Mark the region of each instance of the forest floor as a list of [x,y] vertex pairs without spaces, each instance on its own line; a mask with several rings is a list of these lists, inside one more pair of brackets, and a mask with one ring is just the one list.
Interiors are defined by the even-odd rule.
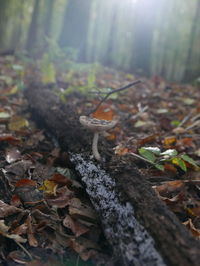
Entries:
[[0,192],[0,236],[1,240],[0,261],[1,265],[12,265],[25,264],[30,266],[37,265],[95,265],[95,261],[104,261],[109,257],[111,252],[102,232],[98,215],[93,208],[82,185],[78,180],[74,171],[66,167],[64,160],[65,155],[59,148],[58,144],[43,130],[37,127],[32,118],[23,92],[32,80],[56,87],[56,91],[63,103],[69,99],[76,107],[78,115],[84,115],[89,112],[94,118],[107,120],[118,119],[119,121],[116,127],[100,138],[100,152],[105,164],[111,153],[125,160],[127,155],[133,157],[137,166],[160,197],[198,240],[200,236],[200,172],[199,168],[200,162],[200,87],[167,82],[160,77],[155,76],[149,79],[141,77],[142,84],[111,95],[96,111],[92,112],[100,101],[98,97],[109,92],[109,88],[116,89],[124,86],[137,79],[133,75],[115,71],[104,67],[91,72],[74,67],[73,71],[69,70],[65,73],[61,71],[55,76],[55,66],[47,62],[40,69],[35,62],[28,63],[10,56],[0,57],[0,143],[1,147],[0,160],[1,169]]

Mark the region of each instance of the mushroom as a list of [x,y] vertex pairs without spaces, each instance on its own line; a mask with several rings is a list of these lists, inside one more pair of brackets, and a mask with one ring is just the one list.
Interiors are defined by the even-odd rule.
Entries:
[[96,159],[96,160],[100,161],[101,157],[98,151],[98,145],[99,133],[105,131],[106,131],[112,128],[116,125],[118,121],[116,120],[110,120],[112,121],[106,120],[102,120],[94,118],[91,118],[87,116],[80,116],[79,120],[82,125],[86,128],[94,132],[93,142],[92,143],[92,150],[93,154]]

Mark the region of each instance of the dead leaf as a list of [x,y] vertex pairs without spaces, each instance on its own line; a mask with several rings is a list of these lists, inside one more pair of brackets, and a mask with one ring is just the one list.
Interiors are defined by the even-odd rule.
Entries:
[[164,194],[170,193],[176,191],[180,191],[185,185],[184,181],[182,180],[174,180],[176,181],[171,181],[165,182],[163,185],[157,186],[152,187],[155,188],[159,193],[163,195]]
[[94,210],[90,207],[84,204],[79,200],[78,200],[75,198],[74,198],[70,200],[69,205],[69,213],[72,217],[77,218],[79,218],[90,221],[94,221],[97,220],[97,216]]
[[32,225],[32,219],[31,215],[28,215],[26,222],[27,226],[27,233],[29,245],[33,247],[37,247],[38,246],[38,242],[36,238],[35,239],[34,231]]
[[69,205],[69,200],[73,197],[74,193],[70,190],[66,187],[68,186],[63,186],[65,187],[62,187],[58,189],[57,190],[57,196],[53,198],[47,198],[47,201],[50,206],[55,206],[59,208],[63,208]]
[[25,179],[20,179],[20,180],[16,182],[15,187],[19,187],[30,186],[36,187],[37,185],[36,181],[34,181],[29,179],[23,178]]
[[193,235],[195,237],[199,239],[200,237],[200,230],[196,229],[193,224],[191,219],[188,219],[187,221],[183,223],[189,230]]
[[17,213],[22,212],[22,210],[14,206],[10,206],[12,205],[7,204],[0,200],[0,218],[8,217],[9,216]]
[[92,257],[93,256],[97,254],[97,253],[94,249],[98,250],[100,249],[98,245],[91,241],[85,238],[81,237],[77,238],[79,239],[71,239],[70,242],[70,247],[80,255],[81,259],[83,259],[85,261]]
[[128,153],[129,152],[128,148],[124,147],[124,146],[119,144],[119,145],[114,148],[115,154],[121,156],[122,156]]
[[63,221],[63,225],[68,228],[71,229],[71,230],[75,235],[77,237],[84,234],[89,231],[89,228],[85,227],[87,226],[82,225],[76,221],[72,219],[69,215],[66,215]]
[[12,117],[8,125],[9,130],[13,131],[17,131],[21,130],[21,129],[29,126],[29,122],[24,118],[19,116],[14,116],[16,117]]
[[3,141],[5,141],[9,143],[14,145],[19,143],[21,140],[19,138],[12,136],[14,135],[8,134],[3,134],[1,135],[0,136],[0,142]]
[[60,185],[63,185],[72,186],[72,182],[73,183],[71,179],[59,173],[55,173],[49,180],[54,182]]
[[45,180],[43,183],[43,184],[39,189],[39,190],[43,190],[45,193],[50,194],[56,195],[56,190],[58,185],[53,181],[49,180]]
[[7,150],[6,151],[6,157],[5,155],[6,160],[9,164],[14,162],[20,159],[21,158],[21,154],[19,150],[17,149],[13,149],[15,148]]
[[111,109],[110,105],[102,104],[92,115],[94,118],[104,120],[113,120],[114,116],[115,115],[113,110]]
[[177,140],[176,137],[172,136],[173,137],[168,137],[164,139],[164,143],[165,147],[172,147],[170,146],[175,144]]
[[27,240],[16,234],[9,234],[9,229],[11,229],[7,226],[5,224],[4,220],[0,220],[0,234],[6,237],[14,240],[20,243],[26,243],[27,241]]

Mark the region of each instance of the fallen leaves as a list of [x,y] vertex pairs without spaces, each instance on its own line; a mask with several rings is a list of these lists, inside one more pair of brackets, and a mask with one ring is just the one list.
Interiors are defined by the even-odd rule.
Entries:
[[5,224],[4,220],[0,220],[0,234],[4,236],[5,237],[12,239],[20,243],[26,243],[27,240],[23,238],[17,234],[15,234],[9,233],[10,228]]

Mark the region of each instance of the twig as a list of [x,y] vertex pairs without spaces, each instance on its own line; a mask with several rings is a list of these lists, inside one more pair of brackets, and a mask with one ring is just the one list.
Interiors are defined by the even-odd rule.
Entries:
[[88,115],[89,115],[97,110],[99,107],[111,94],[116,93],[117,93],[126,89],[137,84],[142,83],[140,82],[142,81],[139,80],[135,81],[123,87],[116,89],[113,90],[107,93],[106,96],[104,96],[102,100],[99,102],[94,110],[90,111]]
[[15,240],[14,240],[17,245],[24,251],[31,260],[33,260],[33,257],[32,256],[28,251],[22,244]]
[[186,116],[185,116],[178,126],[180,127],[184,126],[182,125],[184,124],[190,119],[191,115],[191,113],[190,113]]

